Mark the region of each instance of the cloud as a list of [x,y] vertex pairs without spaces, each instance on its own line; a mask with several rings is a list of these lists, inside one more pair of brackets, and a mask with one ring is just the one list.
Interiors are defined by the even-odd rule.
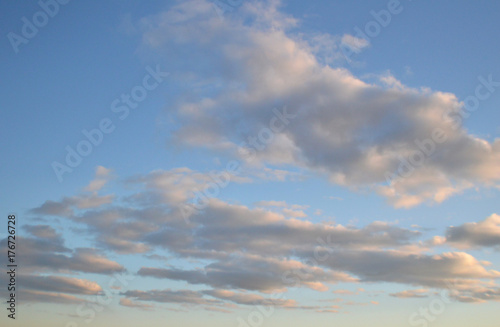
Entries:
[[265,306],[288,307],[292,307],[296,305],[295,301],[291,300],[281,299],[273,299],[265,298],[259,295],[255,294],[243,293],[239,293],[232,291],[220,289],[215,290],[211,290],[205,291],[203,293],[222,300],[225,300],[244,305],[261,305]]
[[54,240],[55,241],[59,240],[61,237],[55,230],[55,229],[48,225],[25,225],[24,228],[29,233],[37,238]]
[[218,178],[228,179],[232,183],[246,183],[251,181],[251,179],[230,174],[226,171],[218,172],[214,171],[206,173],[195,171],[185,167],[168,170],[156,170],[144,175],[136,176],[128,180],[128,184],[143,187],[144,191],[128,198],[129,201],[142,204],[155,203],[159,201],[174,206],[192,199],[198,193],[203,191],[212,184],[216,184]]
[[424,298],[429,297],[429,290],[427,289],[416,289],[414,290],[408,290],[395,293],[390,293],[389,295],[394,297],[401,298]]
[[119,302],[120,304],[120,305],[131,308],[135,308],[145,310],[147,311],[153,309],[154,307],[154,306],[141,303],[138,303],[133,301],[128,298],[121,298]]
[[351,295],[356,294],[355,292],[348,290],[335,290],[333,291],[332,292],[332,293],[337,294],[347,295]]
[[[165,254],[177,258],[179,266],[164,266],[165,261],[155,262],[162,266],[140,267],[138,276],[182,282],[192,285],[205,285],[213,288],[213,292],[200,294],[157,290],[150,294],[143,290],[127,294],[131,301],[152,301],[174,303],[189,303],[207,307],[227,309],[218,305],[230,303],[241,304],[253,298],[247,295],[256,293],[269,294],[301,287],[323,292],[337,282],[388,282],[427,288],[450,289],[457,292],[454,296],[460,301],[488,301],[486,297],[479,295],[482,290],[488,290],[489,299],[496,300],[496,284],[483,282],[500,278],[500,272],[488,268],[489,263],[464,252],[427,253],[435,246],[443,243],[443,237],[437,236],[441,241],[419,241],[422,232],[397,226],[393,223],[375,221],[365,226],[356,227],[330,223],[319,223],[292,217],[283,210],[308,212],[315,210],[305,205],[290,204],[284,201],[262,200],[253,207],[225,202],[215,198],[210,199],[202,210],[189,212],[189,224],[184,220],[179,208],[183,203],[172,203],[171,199],[161,195],[177,186],[169,179],[178,175],[156,171],[149,174],[135,176],[134,181],[128,180],[128,194],[123,198],[114,200],[109,206],[80,210],[65,218],[84,227],[83,233],[92,236],[96,245],[119,254],[144,253],[149,256],[154,253]],[[68,249],[56,231],[45,225],[30,225],[26,228],[34,237],[21,238],[20,245],[25,259],[24,272],[85,272],[107,274],[125,270],[119,263],[108,259],[102,253],[86,248]],[[486,219],[488,229],[481,222],[476,225],[464,224],[469,232],[495,231],[489,224],[496,223],[496,217]],[[137,202],[135,196],[145,191],[150,192],[149,201]],[[285,308],[303,309],[307,307],[290,303]],[[207,302],[208,296],[216,297],[218,302]],[[196,176],[198,172],[189,170],[189,176]],[[449,281],[455,282],[453,288],[448,286]],[[266,297],[252,299],[265,301]]]
[[500,278],[500,272],[486,269],[483,264],[471,255],[463,252],[449,252],[441,254],[430,255],[406,253],[393,250],[385,251],[343,251],[337,253],[325,264],[333,269],[347,271],[359,277],[363,281],[376,282],[390,282],[441,288],[447,288],[450,281],[454,281],[458,286],[462,283],[480,285],[480,279],[493,279]]
[[500,247],[500,215],[496,214],[491,215],[482,221],[477,222],[466,223],[462,225],[448,228],[446,234],[446,242],[452,245],[460,248],[481,247]]
[[357,53],[361,52],[361,50],[369,46],[371,44],[370,43],[367,39],[359,38],[349,34],[344,34],[342,37],[341,41],[342,45],[349,47],[353,52]]
[[193,223],[200,226],[195,235],[198,241],[203,243],[208,248],[228,251],[237,249],[271,253],[271,252],[285,254],[294,249],[313,249],[318,243],[311,243],[311,239],[317,242],[320,238],[331,247],[339,246],[354,247],[390,246],[407,244],[421,233],[396,227],[380,222],[375,222],[361,229],[350,228],[339,225],[315,224],[308,221],[304,221],[288,218],[280,214],[258,208],[252,209],[239,205],[231,205],[220,201],[212,200],[204,211],[190,218]]
[[[327,239],[331,246],[349,246],[356,247],[387,246],[408,244],[420,232],[395,227],[385,223],[375,222],[362,229],[357,229],[336,225],[314,224],[293,218],[308,218],[304,211],[308,206],[269,201],[256,204],[266,207],[251,209],[240,205],[231,205],[215,199],[208,200],[203,211],[190,213],[190,225],[186,224],[182,210],[183,201],[191,201],[187,195],[183,195],[175,200],[163,195],[172,191],[186,194],[190,187],[197,183],[188,183],[181,192],[177,173],[156,171],[134,178],[130,185],[134,192],[126,198],[125,203],[116,201],[113,205],[74,213],[65,217],[88,228],[85,232],[95,237],[97,243],[105,248],[121,254],[132,253],[146,253],[151,247],[162,246],[176,252],[198,251],[200,247],[194,247],[196,242],[205,242],[206,247],[218,250],[245,249],[272,251],[284,254],[288,253],[292,248],[311,247],[311,240]],[[189,170],[190,176],[202,176],[202,174]],[[138,202],[137,199],[145,196],[145,188],[148,200]],[[57,205],[66,203],[66,197],[59,202],[50,201]],[[198,226],[194,235],[190,227]]]
[[61,257],[50,260],[52,262],[52,266],[59,266],[59,269],[66,269],[92,273],[109,274],[126,271],[124,267],[118,263],[108,259],[93,249],[83,248],[77,248],[71,257]]
[[228,313],[232,312],[227,308],[237,308],[236,304],[240,305],[257,306],[262,306],[270,308],[296,309],[305,310],[320,310],[326,308],[337,308],[340,306],[329,306],[325,307],[319,306],[303,306],[299,305],[293,300],[287,299],[275,294],[268,298],[255,294],[231,291],[222,289],[197,291],[185,290],[175,290],[168,289],[164,290],[151,290],[147,291],[131,290],[121,294],[126,297],[119,301],[127,306],[138,307],[142,307],[142,305],[130,300],[130,298],[140,301],[157,302],[161,303],[178,304],[185,306],[203,308],[204,310]]
[[68,204],[63,202],[55,202],[49,200],[45,202],[40,206],[31,210],[32,213],[44,215],[61,216],[69,216],[73,214],[73,212]]
[[124,267],[118,263],[110,260],[99,254],[95,250],[86,248],[77,248],[70,256],[54,253],[47,253],[41,254],[34,251],[30,252],[26,255],[29,259],[26,264],[29,268],[42,268],[42,270],[63,271],[76,271],[103,274],[110,274],[125,271]]
[[328,289],[323,283],[334,283],[340,281],[354,281],[354,279],[345,274],[334,272],[329,272],[317,267],[310,267],[304,264],[299,261],[267,258],[259,257],[254,255],[240,256],[227,256],[223,261],[216,262],[208,265],[202,270],[190,271],[175,269],[151,268],[144,267],[139,270],[138,274],[142,276],[148,276],[158,278],[165,278],[173,280],[182,280],[192,284],[202,284],[209,285],[216,288],[222,288],[241,289],[265,292],[285,291],[287,287],[292,287],[297,286],[297,274],[301,277],[300,284],[315,290],[322,291]]
[[[22,302],[28,302],[70,304],[81,304],[89,301],[81,297],[93,295],[97,296],[101,295],[103,290],[100,285],[95,282],[89,280],[63,276],[51,275],[40,275],[36,274],[26,275],[24,272],[27,269],[22,269],[23,273],[17,279],[18,283],[16,287],[19,293],[19,299],[22,299]],[[0,292],[4,297],[8,297],[7,289]],[[23,258],[23,264],[29,264],[29,258]],[[55,271],[56,269],[51,270]]]
[[164,303],[191,304],[194,305],[203,305],[218,304],[222,301],[204,298],[202,293],[194,291],[188,290],[173,290],[167,289],[165,290],[150,290],[148,291],[132,290],[122,293],[123,296],[134,299],[138,301],[150,301]]
[[67,199],[67,202],[71,205],[75,206],[79,209],[95,208],[98,207],[111,203],[114,196],[112,195],[102,196],[94,195],[91,195],[87,196],[81,196],[73,197],[69,199]]
[[102,166],[99,166],[96,168],[95,179],[90,182],[84,189],[84,191],[93,192],[97,192],[101,190],[107,183],[109,180],[111,172],[111,169],[108,169]]
[[22,301],[27,302],[46,303],[69,304],[73,305],[86,303],[87,301],[76,296],[58,293],[46,292],[37,291],[29,290],[21,290],[20,298],[22,296]]
[[[279,12],[279,2],[254,2],[244,4],[239,11],[243,18],[235,15],[222,21],[213,15],[210,3],[202,0],[192,0],[174,6],[164,13],[142,19],[144,49],[164,55],[180,69],[189,69],[197,78],[193,86],[193,95],[182,101],[176,108],[181,127],[174,132],[173,139],[180,144],[205,147],[224,152],[242,160],[270,164],[295,166],[328,176],[332,182],[353,189],[363,188],[374,189],[397,207],[411,207],[424,202],[441,202],[454,195],[475,186],[497,186],[500,179],[500,140],[489,141],[479,138],[452,124],[449,115],[462,110],[464,105],[454,94],[407,87],[386,75],[383,84],[370,84],[354,76],[345,68],[326,65],[317,57],[313,39],[305,35],[294,34],[289,28],[297,23],[295,19]],[[267,147],[259,151],[250,159],[242,154],[248,145],[247,136],[254,136],[267,126],[277,102],[287,106],[288,112],[297,115],[274,139]],[[425,164],[415,166],[411,175],[387,183],[389,174],[398,174],[404,161],[412,160],[419,153],[424,156]],[[362,40],[346,35],[342,39],[345,44],[361,47],[368,45]],[[176,65],[182,52],[182,61],[201,63],[188,67]],[[205,91],[197,89],[196,85],[210,83],[215,86]],[[446,139],[436,143],[431,137],[437,132]],[[210,72],[201,67],[211,66]],[[425,156],[425,151],[434,153]]]
[[339,311],[335,309],[319,309],[321,310],[316,310],[316,312],[321,313],[339,313]]
[[284,216],[289,217],[300,218],[304,218],[308,215],[302,210],[304,210],[310,207],[307,205],[289,205],[284,201],[259,201],[254,205],[261,207],[272,208],[274,207],[280,211]]
[[114,198],[113,195],[100,196],[96,194],[91,194],[89,195],[81,195],[68,198],[68,197],[63,198],[62,200],[57,202],[53,201],[46,201],[40,206],[31,210],[31,212],[36,214],[45,215],[67,217],[74,215],[74,210],[79,209],[83,209],[96,208],[111,203]]
[[[48,238],[18,237],[18,251],[22,253],[23,263],[23,272],[83,272],[103,274],[109,274],[125,271],[124,267],[118,263],[107,258],[94,249],[86,248],[77,248],[73,250],[66,247],[62,238],[59,236]],[[0,243],[6,247],[7,240],[3,239]],[[27,227],[33,231],[37,228]],[[45,231],[51,231],[46,228]]]
[[461,302],[470,303],[483,303],[489,301],[495,301],[500,302],[500,287],[491,287],[491,284],[490,287],[477,287],[462,291],[463,292],[455,292],[451,294],[453,298]]
[[98,195],[98,193],[108,182],[110,178],[111,170],[99,165],[96,169],[95,178],[83,190],[83,194],[71,197],[65,197],[61,200],[56,202],[54,201],[46,201],[41,206],[31,209],[30,212],[35,214],[53,216],[70,217],[74,214],[75,210],[83,209],[96,208],[103,206],[112,202],[115,196],[111,194],[103,196]]
[[106,248],[111,249],[120,254],[144,253],[148,252],[151,248],[143,243],[136,242],[118,238],[111,236],[99,239],[100,243],[102,243]]
[[255,204],[256,206],[269,207],[287,207],[287,203],[284,201],[277,201],[271,200],[273,201],[259,201],[256,203]]
[[103,289],[96,283],[88,280],[59,276],[22,275],[20,279],[23,291],[25,289],[41,291],[46,291],[56,293],[65,293],[85,295],[92,295],[99,294]]

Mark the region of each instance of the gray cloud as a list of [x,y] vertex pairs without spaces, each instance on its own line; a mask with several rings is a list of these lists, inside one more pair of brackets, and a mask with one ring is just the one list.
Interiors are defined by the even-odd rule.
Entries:
[[220,289],[215,290],[211,290],[203,291],[203,293],[219,299],[226,300],[239,304],[246,305],[260,305],[267,306],[286,307],[290,307],[295,306],[295,301],[291,300],[282,299],[274,298],[276,299],[265,298],[261,296],[256,294],[246,293],[239,293],[232,291]]
[[46,292],[27,290],[22,290],[20,294],[22,301],[27,302],[46,303],[69,304],[71,305],[87,303],[87,301],[78,297],[72,295],[57,293]]
[[[18,251],[22,253],[23,271],[26,272],[83,272],[103,274],[110,274],[125,271],[124,267],[118,263],[110,260],[94,249],[84,248],[70,249],[64,246],[62,238],[58,237],[54,238],[41,238],[17,237]],[[7,239],[3,239],[0,243],[6,247]]]
[[[106,208],[90,209],[67,218],[87,226],[89,235],[95,235],[97,244],[118,253],[147,253],[160,248],[183,260],[200,259],[205,263],[193,269],[179,269],[172,267],[143,267],[138,271],[139,276],[182,281],[195,285],[207,285],[216,289],[266,292],[281,291],[291,287],[305,287],[324,292],[332,283],[361,281],[378,282],[389,282],[433,288],[447,288],[447,282],[452,279],[458,285],[468,285],[459,289],[463,296],[477,288],[481,279],[495,279],[500,277],[499,272],[484,268],[487,264],[462,251],[438,254],[424,254],[434,243],[418,242],[421,232],[382,222],[374,222],[361,228],[322,223],[316,223],[291,217],[285,210],[301,210],[307,215],[308,207],[287,204],[282,202],[259,202],[260,207],[251,208],[241,205],[231,204],[212,198],[203,210],[190,213],[189,224],[184,221],[177,206],[172,207],[168,199],[153,195],[155,200],[142,207],[133,202],[117,202]],[[61,269],[65,267],[78,271],[88,271],[92,261],[98,259],[99,254],[80,249],[73,251],[64,248],[59,240],[59,252],[46,259],[43,254],[32,259],[33,269]],[[135,180],[145,180],[156,185],[154,177],[163,181],[166,175],[157,171],[150,175],[137,176]],[[121,269],[118,263],[109,262],[101,266],[103,274]],[[151,188],[151,192],[162,194],[165,187],[176,187],[170,183],[165,183],[160,189]],[[138,195],[144,190],[141,183],[133,183],[138,189]],[[491,224],[493,218],[487,218],[487,222]],[[485,229],[481,222],[480,230]],[[56,246],[55,240],[50,246]]]
[[96,283],[88,280],[59,276],[51,276],[29,275],[22,275],[19,280],[22,289],[53,292],[54,293],[64,293],[86,295],[92,295],[99,294],[103,289]]
[[[500,272],[486,269],[488,263],[462,251],[437,254],[426,254],[433,246],[443,244],[445,237],[440,237],[432,242],[419,242],[422,232],[383,222],[373,222],[363,227],[344,226],[339,224],[315,223],[307,220],[309,212],[315,208],[274,201],[260,201],[255,208],[229,203],[214,198],[209,200],[203,210],[189,212],[189,222],[185,221],[180,208],[183,203],[172,203],[169,188],[174,188],[188,170],[156,171],[127,180],[130,194],[98,208],[78,209],[73,203],[74,213],[64,217],[85,227],[84,233],[93,237],[96,245],[119,254],[136,253],[161,253],[165,251],[171,256],[197,264],[194,268],[156,267],[142,267],[138,272],[139,276],[185,282],[192,285],[206,285],[229,293],[220,293],[219,302],[242,304],[245,300],[239,294],[229,298],[230,292],[247,291],[266,293],[280,291],[295,287],[304,287],[324,292],[333,284],[339,282],[389,282],[423,287],[447,289],[449,280],[454,282],[455,297],[461,301],[487,301],[478,290],[487,289],[490,299],[495,300],[496,284],[483,284],[484,279],[494,280],[500,277]],[[107,274],[125,270],[120,264],[106,258],[103,254],[90,249],[68,249],[59,235],[47,225],[29,225],[25,228],[35,237],[20,238],[20,246],[25,259],[25,272],[85,272]],[[447,230],[447,241],[454,245],[494,246],[498,216],[493,215],[482,222],[466,224]],[[220,308],[216,304],[203,302],[209,294],[175,293],[157,291],[150,296],[138,292],[136,300],[153,301],[159,300],[185,302]],[[150,194],[147,201],[135,201],[145,191]],[[55,206],[66,202],[66,197],[59,202],[51,201]],[[302,213],[299,220],[290,211]],[[189,170],[189,176],[198,176],[197,172]],[[189,197],[180,196],[181,201],[189,201]],[[287,308],[301,308],[298,304]]]
[[120,305],[131,308],[133,308],[145,310],[150,310],[154,308],[154,306],[141,303],[138,303],[133,301],[128,298],[121,298],[119,304],[120,302]]
[[57,240],[61,237],[55,230],[55,229],[48,225],[25,225],[24,228],[26,230],[32,235],[38,238],[47,239]]
[[401,298],[424,298],[429,297],[430,293],[429,290],[425,289],[417,289],[413,290],[408,290],[395,293],[390,293],[389,295],[394,297]]
[[482,221],[476,222],[466,223],[462,225],[448,228],[446,234],[446,241],[452,245],[463,248],[474,247],[500,247],[500,216],[497,214],[493,214]]
[[453,298],[461,302],[470,303],[481,303],[489,301],[495,301],[500,302],[500,287],[491,287],[491,284],[490,287],[478,287],[467,290],[460,292],[456,292],[452,293],[452,298]]
[[128,298],[132,298],[139,301],[149,301],[165,303],[189,304],[198,305],[205,305],[218,304],[222,302],[218,300],[208,299],[204,298],[202,293],[194,291],[186,290],[173,290],[167,289],[165,290],[153,290],[145,291],[133,290],[122,293],[122,295]]
[[317,290],[325,290],[328,288],[322,283],[334,283],[342,281],[355,281],[355,279],[344,273],[330,271],[326,271],[317,267],[310,267],[296,260],[291,260],[267,258],[254,255],[242,255],[234,254],[227,257],[223,260],[207,265],[203,270],[193,271],[174,269],[150,268],[144,267],[139,270],[138,274],[142,276],[148,276],[158,278],[165,278],[175,280],[182,280],[192,284],[203,284],[218,288],[244,289],[264,292],[277,291],[282,291],[289,287],[294,287],[298,285],[293,281],[287,281],[285,274],[300,273],[301,280],[301,284],[307,287]]
[[45,202],[40,206],[31,210],[32,213],[44,215],[63,216],[71,216],[73,213],[68,203],[64,202],[55,202],[49,200]]
[[325,264],[329,267],[349,272],[360,277],[364,281],[382,281],[441,288],[448,288],[449,281],[454,281],[458,286],[462,283],[473,283],[480,284],[479,279],[495,279],[500,277],[499,271],[485,269],[482,263],[471,255],[463,252],[450,252],[433,255],[416,254],[390,250],[386,251],[342,251],[334,254]]

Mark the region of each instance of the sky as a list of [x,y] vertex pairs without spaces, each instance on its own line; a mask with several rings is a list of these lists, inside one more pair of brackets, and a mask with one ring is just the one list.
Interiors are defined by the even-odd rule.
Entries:
[[[4,222],[0,234],[2,250],[1,325],[40,326],[251,326],[385,326],[498,327],[500,260],[500,118],[499,3],[492,1],[355,0],[351,1],[246,0],[124,1],[43,0],[19,2],[1,1],[0,83],[1,205]],[[9,290],[8,222],[15,215],[15,290]],[[6,309],[14,291],[16,301],[15,321]]]

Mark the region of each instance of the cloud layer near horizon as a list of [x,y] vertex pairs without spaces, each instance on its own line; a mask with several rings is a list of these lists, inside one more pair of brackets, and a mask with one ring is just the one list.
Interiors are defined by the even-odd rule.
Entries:
[[[199,177],[199,185],[187,179],[190,185],[200,187],[205,183],[204,174],[185,169],[175,169],[171,171],[156,171],[127,180],[131,193],[118,198],[109,193],[113,201],[88,208],[79,208],[79,199],[89,195],[85,192],[73,197],[74,201],[60,200],[47,202],[31,211],[45,219],[63,218],[75,225],[78,233],[92,237],[101,251],[67,248],[60,234],[48,225],[29,225],[24,228],[32,235],[23,239],[26,267],[33,274],[28,277],[30,293],[34,299],[41,292],[61,292],[69,296],[99,293],[100,286],[91,282],[61,276],[43,277],[38,274],[50,271],[61,272],[111,274],[124,272],[123,266],[106,258],[105,253],[117,255],[142,254],[154,261],[154,265],[138,267],[136,272],[138,277],[172,281],[209,288],[201,291],[182,289],[129,290],[122,293],[122,305],[152,311],[152,306],[140,302],[154,302],[196,305],[208,310],[232,311],[228,305],[271,304],[288,309],[333,310],[322,306],[305,307],[292,299],[269,297],[273,294],[282,294],[293,288],[305,288],[324,293],[337,283],[369,283],[385,282],[451,291],[454,298],[463,302],[480,302],[500,299],[499,288],[493,280],[500,278],[500,272],[488,268],[489,263],[462,251],[439,252],[440,245],[458,248],[496,246],[495,231],[499,227],[498,215],[494,214],[483,221],[449,228],[445,235],[424,240],[422,232],[383,222],[376,221],[363,227],[345,226],[333,223],[315,223],[310,221],[308,213],[315,208],[278,201],[261,201],[252,206],[229,203],[211,198],[204,209],[190,211],[187,220],[180,211],[189,201],[189,196],[178,193],[185,202],[171,202],[171,190],[183,190],[181,179],[188,172]],[[408,298],[426,296],[431,293],[408,291],[393,296]],[[173,266],[164,261],[166,254],[187,265]],[[479,242],[485,232],[489,235],[487,242]],[[298,219],[296,212],[302,210]]]

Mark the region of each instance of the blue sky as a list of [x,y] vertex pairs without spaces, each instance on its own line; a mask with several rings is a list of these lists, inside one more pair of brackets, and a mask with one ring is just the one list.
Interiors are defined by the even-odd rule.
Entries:
[[[1,2],[1,84],[2,208],[5,216],[15,212],[20,223],[18,252],[23,259],[18,323],[72,326],[134,326],[140,321],[156,327],[168,322],[175,325],[282,325],[296,323],[391,326],[467,326],[481,318],[480,327],[495,326],[494,307],[500,299],[499,278],[500,219],[498,209],[500,166],[499,111],[498,18],[499,3],[488,1],[284,1],[106,1]],[[83,142],[92,147],[73,168],[67,161],[67,151],[85,151]],[[131,282],[112,289],[108,283],[119,274]],[[45,21],[29,36],[25,25],[44,17]],[[83,130],[102,135],[94,145],[90,144]],[[110,289],[113,295],[99,308],[91,303],[105,299]],[[434,319],[426,318],[419,309],[430,307]],[[283,278],[287,273],[300,283],[294,287]],[[327,260],[318,260],[315,250],[328,252]],[[237,166],[238,174],[231,174],[227,165]],[[53,17],[42,13],[46,3]],[[268,318],[259,308],[274,311]],[[330,235],[328,245],[317,241]]]

